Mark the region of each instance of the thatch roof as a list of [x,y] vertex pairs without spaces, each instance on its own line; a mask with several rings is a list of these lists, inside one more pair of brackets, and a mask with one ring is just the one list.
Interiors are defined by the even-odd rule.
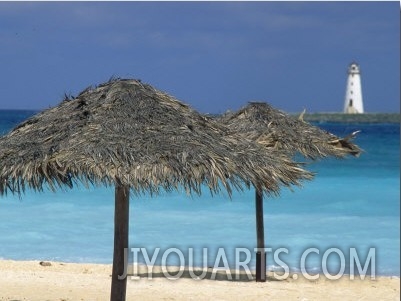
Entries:
[[310,124],[302,120],[302,115],[297,119],[281,111],[276,109],[264,102],[250,102],[249,104],[238,111],[233,113],[227,113],[218,118],[220,122],[228,127],[232,133],[237,133],[251,140],[256,141],[268,148],[278,149],[286,152],[289,154],[300,153],[304,156],[313,159],[326,156],[343,157],[349,154],[356,156],[360,154],[361,150],[358,146],[351,142],[357,132],[352,133],[348,136],[344,138],[340,138],[324,130]]
[[116,184],[129,185],[134,192],[150,191],[157,193],[161,187],[167,190],[183,187],[189,192],[199,193],[203,184],[207,185],[212,192],[218,192],[222,186],[230,192],[232,187],[237,188],[253,185],[267,192],[277,192],[281,184],[287,185],[298,184],[300,180],[311,178],[310,174],[278,152],[272,151],[267,152],[259,145],[236,135],[227,133],[227,128],[214,121],[209,120],[186,105],[149,85],[130,79],[117,79],[83,91],[75,98],[67,98],[57,106],[46,110],[32,117],[15,128],[8,134],[0,138],[0,193],[13,192],[22,192],[27,186],[40,191],[46,184],[52,189],[65,186],[72,187],[74,183],[113,185]]

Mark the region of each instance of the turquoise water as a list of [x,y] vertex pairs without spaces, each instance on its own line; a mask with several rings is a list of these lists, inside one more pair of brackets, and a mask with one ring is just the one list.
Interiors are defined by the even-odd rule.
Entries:
[[[324,124],[318,125],[336,134],[343,136],[357,129],[362,130],[355,142],[366,151],[358,158],[349,158],[344,160],[326,159],[309,165],[308,169],[318,173],[313,181],[305,182],[303,188],[283,189],[279,197],[265,199],[264,210],[266,245],[274,250],[287,247],[289,254],[281,253],[280,258],[293,270],[298,270],[301,254],[311,246],[320,250],[320,254],[309,255],[307,269],[321,271],[323,253],[330,248],[336,248],[343,252],[347,262],[350,248],[357,248],[362,265],[371,247],[375,250],[376,274],[400,276],[400,124]],[[112,263],[114,192],[112,188],[94,188],[87,190],[81,187],[77,187],[72,190],[54,193],[37,193],[29,190],[20,200],[17,196],[3,196],[0,200],[0,258],[20,260],[52,260],[75,262]],[[186,257],[188,248],[194,248],[195,261],[198,265],[202,263],[202,247],[209,247],[209,265],[214,263],[216,248],[223,247],[229,259],[233,259],[235,247],[244,247],[253,250],[256,242],[254,207],[254,191],[235,192],[231,199],[226,196],[212,196],[206,191],[201,197],[190,197],[178,192],[153,197],[146,195],[140,197],[132,195],[130,202],[130,246],[146,248],[151,256],[154,248],[166,249],[171,247],[179,248]],[[0,135],[33,112],[0,111]],[[332,254],[329,258],[333,268],[338,262],[338,256]],[[268,254],[268,267],[276,266],[273,255]],[[249,266],[254,267],[255,261],[253,256]]]

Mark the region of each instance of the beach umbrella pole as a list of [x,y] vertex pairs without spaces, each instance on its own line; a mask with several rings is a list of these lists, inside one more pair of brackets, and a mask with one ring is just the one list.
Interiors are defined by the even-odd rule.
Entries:
[[112,275],[111,294],[110,301],[124,301],[126,296],[126,287],[127,283],[126,270],[126,266],[125,262],[126,258],[125,254],[128,247],[129,219],[129,186],[118,184],[116,184],[115,191],[115,206],[114,229],[114,245],[113,262]]
[[264,228],[263,205],[263,193],[260,189],[256,189],[255,197],[256,217],[257,244],[256,263],[256,282],[266,282],[266,254],[264,248],[265,248],[264,235]]

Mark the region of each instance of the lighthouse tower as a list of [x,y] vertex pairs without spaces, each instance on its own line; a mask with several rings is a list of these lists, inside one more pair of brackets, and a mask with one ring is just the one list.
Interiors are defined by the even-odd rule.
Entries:
[[359,113],[364,113],[362,95],[361,80],[360,71],[359,67],[357,63],[354,62],[349,65],[348,70],[348,74],[344,106],[344,113],[352,114]]

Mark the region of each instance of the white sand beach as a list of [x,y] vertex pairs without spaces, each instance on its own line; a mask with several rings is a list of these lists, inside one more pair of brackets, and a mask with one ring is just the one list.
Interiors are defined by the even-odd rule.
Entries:
[[[128,278],[127,293],[127,300],[247,300],[388,300],[400,300],[400,277],[378,277],[374,280],[367,276],[364,280],[357,278],[350,280],[348,276],[337,280],[329,280],[321,276],[317,281],[310,281],[300,276],[295,280],[291,277],[287,280],[258,283],[251,281],[196,280],[189,278],[170,280],[163,277],[155,277],[151,280],[144,277],[138,280]],[[60,301],[75,300],[109,300],[111,280],[111,265],[95,264],[84,264],[53,262],[44,266],[38,261],[22,261],[0,260],[0,300]]]

